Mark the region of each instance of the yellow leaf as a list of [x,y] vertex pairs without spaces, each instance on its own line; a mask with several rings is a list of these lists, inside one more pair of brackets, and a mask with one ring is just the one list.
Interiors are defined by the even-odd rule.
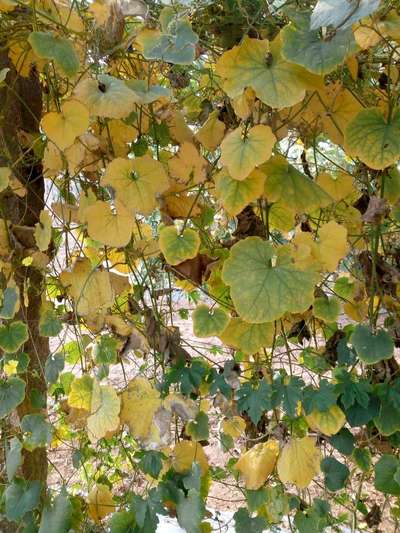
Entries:
[[106,143],[111,142],[113,151],[115,157],[125,157],[129,150],[128,144],[133,142],[137,139],[138,130],[131,125],[126,124],[121,120],[116,120],[114,119],[107,122],[107,126],[102,130],[102,137]]
[[86,209],[87,230],[90,237],[103,244],[115,247],[122,247],[127,245],[130,241],[133,229],[133,216],[121,202],[116,202],[116,211],[114,214],[108,202],[98,201]]
[[76,137],[84,133],[87,129],[89,125],[89,112],[85,105],[75,100],[69,100],[62,105],[61,112],[51,112],[46,114],[43,118],[41,124],[46,135],[61,151],[72,145]]
[[320,471],[321,451],[316,447],[314,438],[307,436],[300,439],[294,438],[288,443],[284,447],[278,460],[277,467],[278,475],[282,483],[292,483],[301,489],[306,488],[312,480]]
[[354,193],[353,181],[352,176],[343,172],[338,172],[334,174],[323,172],[317,176],[316,180],[318,185],[337,202],[341,200]]
[[52,228],[52,220],[50,215],[47,210],[41,210],[39,218],[39,222],[35,224],[34,234],[36,243],[40,251],[45,251],[47,250],[51,240]]
[[217,336],[226,344],[242,351],[248,354],[253,354],[260,350],[263,347],[272,346],[275,329],[273,322],[257,324],[246,322],[238,317],[233,317],[223,332]]
[[159,242],[160,250],[163,254],[167,262],[172,265],[176,265],[194,257],[198,254],[200,246],[200,238],[198,234],[195,230],[186,227],[183,232],[180,234],[175,226],[168,226],[163,228],[162,228],[159,234]]
[[225,124],[218,119],[219,111],[216,110],[211,113],[206,121],[197,133],[196,136],[197,140],[209,151],[214,151],[218,147],[224,136],[225,130]]
[[331,272],[335,271],[340,260],[346,256],[349,250],[349,246],[347,242],[347,229],[334,221],[330,221],[319,228],[319,242],[317,254],[324,270]]
[[271,157],[272,152],[276,139],[269,126],[261,125],[257,125],[252,128],[243,136],[242,128],[239,127],[227,135],[221,144],[221,164],[226,166],[232,179],[243,180],[248,177],[255,167],[263,163]]
[[150,214],[157,206],[157,195],[167,191],[169,184],[168,179],[162,164],[146,155],[135,159],[131,159],[115,158],[106,168],[105,173],[101,180],[102,186],[110,186],[115,190],[117,199],[128,209],[134,214],[139,213],[146,215]]
[[258,490],[265,482],[274,469],[279,453],[279,444],[277,440],[269,440],[269,441],[255,445],[248,451],[241,455],[235,466],[236,469],[241,473],[244,478],[246,489],[251,490]]
[[187,185],[193,185],[201,183],[206,179],[206,168],[207,162],[199,153],[196,147],[191,142],[184,142],[181,146],[176,156],[175,156],[168,161],[168,166],[171,176],[179,183]]
[[201,214],[201,205],[199,205],[199,199],[197,195],[177,194],[168,194],[164,199],[164,205],[161,210],[174,219],[182,218],[181,219],[197,217]]
[[91,265],[89,259],[78,258],[70,272],[65,271],[60,274],[60,280],[63,286],[67,289],[67,293],[74,299],[78,314],[85,316],[95,315],[103,312],[106,308],[111,307],[114,301],[114,296],[108,272],[94,269]]
[[313,411],[305,417],[309,427],[315,431],[318,431],[325,435],[330,436],[334,435],[340,431],[346,421],[346,417],[338,405],[333,405],[326,411]]
[[173,451],[172,462],[173,468],[179,473],[184,473],[190,471],[194,462],[199,464],[202,476],[206,474],[209,468],[208,461],[202,446],[197,442],[183,440],[176,444]]
[[155,414],[162,404],[159,393],[151,384],[147,379],[140,377],[135,377],[129,384],[126,390],[122,393],[121,421],[122,424],[126,423],[133,437],[142,441],[148,439]]
[[96,523],[100,523],[103,518],[109,514],[114,512],[116,506],[114,502],[112,494],[110,490],[107,485],[101,484],[96,484],[90,492],[88,496],[88,511],[89,515]]
[[120,420],[119,416],[120,410],[120,399],[117,395],[116,391],[110,386],[99,385],[98,381],[94,379],[91,400],[91,415],[88,417],[87,422],[88,434],[91,441],[96,442],[100,439],[106,436],[107,433],[115,431],[119,426]]
[[223,421],[221,426],[222,432],[230,436],[234,439],[238,438],[242,435],[246,428],[246,422],[242,417],[238,416],[234,416]]

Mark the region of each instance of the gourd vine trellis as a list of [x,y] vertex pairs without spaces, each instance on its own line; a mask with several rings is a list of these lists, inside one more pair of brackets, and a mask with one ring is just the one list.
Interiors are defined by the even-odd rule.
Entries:
[[0,404],[1,468],[0,530],[66,533],[70,531],[155,532],[161,515],[170,514],[189,533],[212,531],[209,517],[221,486],[235,504],[233,521],[236,532],[258,532],[281,523],[300,533],[324,531],[328,526],[375,531],[381,526],[393,532],[398,527],[400,486],[400,378],[396,350],[400,343],[400,171],[400,82],[399,78],[400,6],[396,0],[230,0],[168,1],[0,0]]

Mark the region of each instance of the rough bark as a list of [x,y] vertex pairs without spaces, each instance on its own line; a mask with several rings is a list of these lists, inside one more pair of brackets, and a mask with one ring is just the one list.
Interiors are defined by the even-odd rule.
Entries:
[[[0,195],[0,217],[11,222],[11,259],[14,264],[14,275],[21,293],[21,305],[18,318],[27,324],[29,331],[29,338],[23,349],[29,355],[29,367],[24,378],[26,382],[26,398],[17,410],[20,419],[26,414],[40,411],[31,404],[32,392],[37,391],[46,399],[46,382],[44,376],[44,366],[49,353],[49,339],[39,336],[39,321],[40,307],[45,286],[44,273],[32,267],[23,267],[20,262],[21,258],[29,254],[28,250],[31,244],[13,236],[12,229],[13,225],[25,227],[32,240],[32,229],[39,220],[39,215],[44,206],[44,182],[41,163],[30,149],[20,140],[27,136],[38,134],[42,108],[42,93],[38,75],[33,68],[29,78],[19,77],[8,58],[6,49],[0,52],[0,69],[6,67],[10,69],[6,79],[7,85],[0,89],[0,166],[12,166],[14,174],[27,189],[26,197],[20,198],[8,189]],[[46,450],[38,448],[31,452],[24,450],[21,474],[25,479],[37,480],[41,481],[45,490],[47,475],[47,461]],[[0,531],[13,531],[13,525],[0,522]]]

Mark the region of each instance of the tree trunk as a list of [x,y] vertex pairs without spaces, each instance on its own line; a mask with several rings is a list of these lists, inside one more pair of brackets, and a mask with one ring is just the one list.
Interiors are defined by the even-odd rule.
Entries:
[[[44,374],[44,366],[49,353],[49,340],[39,335],[39,322],[40,308],[45,288],[45,277],[43,272],[35,268],[22,266],[21,259],[31,253],[34,225],[39,222],[39,215],[44,206],[44,182],[41,162],[35,155],[28,142],[24,146],[21,138],[38,135],[42,108],[42,92],[37,72],[33,68],[28,79],[18,75],[8,58],[7,50],[0,51],[0,69],[7,67],[11,70],[7,74],[5,87],[0,88],[0,166],[12,167],[13,173],[20,182],[26,187],[27,193],[22,199],[8,189],[0,194],[0,217],[11,222],[11,259],[15,278],[20,290],[21,303],[18,318],[27,324],[29,331],[29,338],[23,349],[29,357],[29,365],[26,374],[23,378],[26,382],[26,398],[17,410],[20,419],[26,414],[41,412],[46,408],[34,408],[32,404],[32,394],[40,394],[46,403],[47,389]],[[30,452],[24,449],[21,473],[25,479],[40,480],[45,491],[47,475],[47,456],[45,448],[39,448]],[[20,238],[20,234],[13,234],[13,226],[24,226],[28,239]],[[13,531],[6,526],[0,522],[0,531]]]

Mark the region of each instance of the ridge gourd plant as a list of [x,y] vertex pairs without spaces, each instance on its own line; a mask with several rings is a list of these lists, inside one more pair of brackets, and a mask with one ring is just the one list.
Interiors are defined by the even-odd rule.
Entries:
[[0,530],[47,533],[108,531],[112,533],[155,533],[163,515],[170,515],[187,533],[207,533],[216,525],[210,521],[216,509],[231,509],[235,532],[260,532],[279,525],[301,533],[321,532],[328,528],[357,531],[397,530],[400,513],[400,376],[397,350],[400,345],[400,3],[396,0],[129,0],[0,0]]

